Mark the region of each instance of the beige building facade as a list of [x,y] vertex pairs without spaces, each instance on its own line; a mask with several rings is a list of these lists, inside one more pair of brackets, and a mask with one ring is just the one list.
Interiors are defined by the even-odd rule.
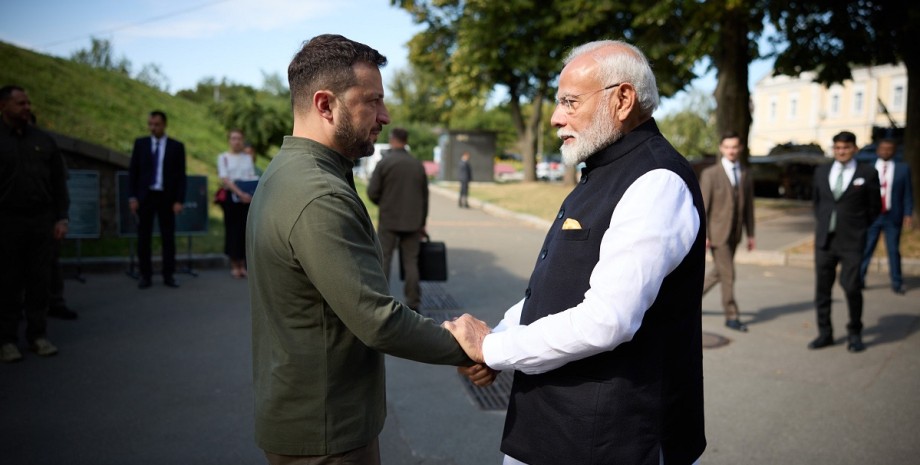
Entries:
[[904,127],[906,118],[907,82],[906,68],[901,64],[852,69],[852,80],[826,87],[813,81],[815,74],[811,72],[803,73],[797,77],[768,75],[756,83],[752,92],[752,124],[749,137],[750,153],[754,156],[765,155],[776,145],[785,143],[804,144],[817,143],[829,156],[831,152],[832,137],[840,131],[848,130],[856,134],[859,147],[871,143],[872,126],[889,127],[892,121],[899,127]]

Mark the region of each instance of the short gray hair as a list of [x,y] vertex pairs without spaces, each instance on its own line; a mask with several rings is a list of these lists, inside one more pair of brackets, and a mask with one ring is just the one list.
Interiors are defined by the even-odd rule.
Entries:
[[[635,87],[638,97],[639,109],[649,117],[659,105],[659,96],[655,76],[645,55],[636,47],[623,41],[613,40],[602,40],[584,44],[572,49],[563,61],[565,65],[569,64],[572,60],[586,54],[590,54],[598,64],[598,79],[607,85],[611,85],[619,82],[628,82]],[[622,52],[605,54],[591,53],[608,46],[625,48]]]

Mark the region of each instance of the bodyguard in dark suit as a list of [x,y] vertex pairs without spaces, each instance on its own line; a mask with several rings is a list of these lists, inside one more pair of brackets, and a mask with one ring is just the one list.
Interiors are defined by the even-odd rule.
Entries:
[[859,273],[868,227],[880,212],[879,179],[874,167],[856,163],[853,158],[857,150],[854,133],[844,131],[833,137],[834,163],[820,166],[815,170],[813,182],[813,197],[816,222],[815,253],[816,287],[815,301],[819,336],[809,344],[809,349],[818,349],[834,344],[831,320],[831,290],[836,277],[837,264],[841,266],[840,283],[845,292],[849,313],[847,349],[852,352],[859,352],[865,349],[860,335],[863,327],[861,320],[863,301]]
[[860,282],[864,285],[867,271],[879,237],[880,232],[884,232],[892,291],[902,295],[906,293],[903,283],[901,271],[900,238],[902,226],[911,228],[913,209],[913,202],[910,171],[907,164],[895,162],[893,158],[897,146],[893,140],[882,140],[877,147],[878,160],[873,165],[879,174],[881,198],[881,213],[870,226],[860,272]]
[[391,148],[376,166],[367,189],[369,199],[379,206],[378,235],[381,243],[384,270],[389,280],[392,259],[394,249],[399,246],[400,259],[405,271],[405,285],[404,289],[406,305],[418,311],[421,299],[418,264],[421,238],[426,235],[425,227],[428,211],[428,181],[423,164],[405,149],[408,142],[408,131],[399,127],[391,129],[389,141]]
[[129,168],[129,206],[138,219],[138,254],[141,276],[138,287],[142,289],[150,287],[152,271],[151,256],[151,241],[154,216],[159,223],[162,245],[162,274],[166,285],[170,287],[179,287],[174,278],[175,266],[175,216],[182,211],[186,189],[186,156],[184,146],[181,142],[167,137],[165,133],[167,122],[166,114],[161,111],[154,111],[149,114],[148,125],[151,135],[139,138],[135,141]]

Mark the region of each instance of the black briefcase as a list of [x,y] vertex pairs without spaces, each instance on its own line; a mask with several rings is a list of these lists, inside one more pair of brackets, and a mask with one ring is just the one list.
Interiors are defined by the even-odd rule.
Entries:
[[[420,243],[419,262],[419,267],[420,281],[448,281],[446,246],[444,242],[431,241],[427,238]],[[405,274],[400,253],[400,279],[405,281]]]

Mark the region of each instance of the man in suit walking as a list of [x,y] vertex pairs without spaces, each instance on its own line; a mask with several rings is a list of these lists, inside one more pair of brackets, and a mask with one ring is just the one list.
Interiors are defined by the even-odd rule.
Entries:
[[472,180],[472,170],[469,161],[471,157],[469,151],[462,153],[460,163],[458,169],[458,179],[460,186],[458,202],[458,206],[461,208],[469,208],[468,198],[469,192],[469,185]]
[[426,235],[425,227],[428,211],[428,183],[423,164],[405,149],[408,139],[408,132],[402,128],[392,128],[389,139],[390,149],[376,166],[367,189],[369,199],[379,206],[378,233],[382,248],[384,270],[389,281],[391,264],[394,250],[398,244],[400,257],[404,270],[405,281],[404,292],[407,306],[415,310],[419,309],[421,298],[418,263],[421,238]]
[[879,232],[884,232],[892,290],[896,293],[902,295],[906,293],[903,283],[901,271],[900,238],[902,227],[912,227],[913,201],[909,165],[893,161],[897,143],[887,138],[879,142],[877,148],[878,159],[874,165],[879,175],[881,199],[881,212],[869,228],[867,241],[860,270],[860,283],[864,285],[867,271],[879,237]]
[[165,286],[175,288],[179,286],[174,277],[175,267],[175,217],[182,211],[186,192],[186,157],[184,145],[180,142],[166,136],[167,117],[163,111],[151,111],[148,120],[149,136],[141,137],[135,140],[129,167],[129,205],[132,212],[136,215],[138,223],[138,256],[141,275],[138,286],[141,290],[151,287],[152,266],[151,259],[151,242],[154,217],[158,220],[162,244],[162,273]]
[[712,251],[714,267],[704,280],[703,293],[707,292],[717,283],[721,283],[722,303],[726,319],[726,326],[737,331],[746,332],[748,327],[739,320],[739,312],[734,295],[734,280],[735,274],[734,257],[737,246],[741,239],[742,229],[747,233],[747,249],[751,251],[755,247],[754,228],[753,179],[748,169],[742,169],[739,158],[743,147],[739,135],[734,132],[723,133],[719,147],[720,162],[703,170],[700,176],[700,186],[705,206],[708,238],[707,247]]
[[840,283],[845,292],[849,313],[847,349],[851,352],[860,352],[865,348],[861,339],[863,298],[859,278],[859,270],[866,241],[867,229],[880,212],[879,179],[877,173],[872,166],[857,164],[853,158],[857,150],[855,134],[845,131],[833,136],[834,163],[819,166],[815,171],[813,182],[813,199],[816,222],[815,250],[816,294],[815,302],[817,314],[818,337],[807,346],[811,349],[819,349],[834,344],[833,331],[831,321],[831,290],[836,277],[837,264],[841,264]]

